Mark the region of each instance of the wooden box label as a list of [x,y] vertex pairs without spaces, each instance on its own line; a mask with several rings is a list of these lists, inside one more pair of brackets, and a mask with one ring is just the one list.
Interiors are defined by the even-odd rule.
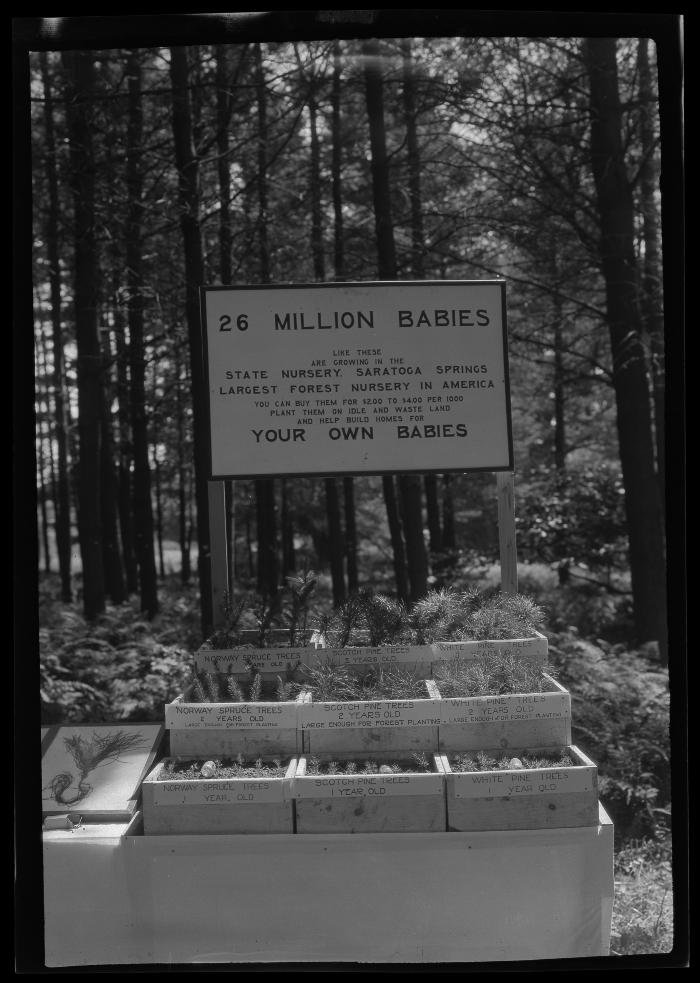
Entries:
[[570,698],[568,694],[547,692],[541,693],[459,698],[443,698],[441,709],[441,724],[460,724],[565,718],[570,715]]
[[433,657],[431,646],[405,645],[388,645],[384,646],[356,646],[341,648],[330,647],[317,650],[315,656],[317,661],[328,661],[334,664],[351,665],[401,665],[407,663],[413,664],[422,662],[430,663]]
[[567,768],[536,770],[511,770],[461,773],[453,776],[455,798],[482,798],[557,794],[593,791],[597,785],[595,769],[584,767]]
[[448,660],[452,658],[474,659],[486,655],[495,653],[516,655],[522,658],[537,660],[546,658],[548,653],[548,639],[544,636],[536,636],[531,638],[517,639],[473,640],[432,643],[431,647],[434,660]]
[[273,781],[262,779],[240,779],[177,781],[161,781],[154,783],[154,802],[155,806],[241,804],[282,802],[285,797],[284,792],[285,784],[282,780]]
[[167,728],[180,730],[193,729],[246,729],[251,730],[288,728],[297,729],[298,704],[292,702],[268,703],[248,703],[244,704],[232,703],[209,704],[183,703],[166,704],[165,711],[165,723]]
[[345,775],[321,776],[304,776],[294,779],[292,789],[295,798],[341,797],[383,795],[408,795],[441,794],[444,787],[442,774],[393,774]]
[[414,700],[391,700],[344,702],[323,702],[302,704],[299,708],[299,722],[302,730],[320,730],[364,728],[401,728],[411,726],[437,726],[440,721],[440,699],[416,699]]
[[251,664],[263,672],[284,672],[290,664],[293,668],[298,664],[309,663],[315,651],[312,647],[257,648],[250,645],[238,648],[217,650],[201,648],[195,652],[195,665],[198,670],[223,673],[247,673]]

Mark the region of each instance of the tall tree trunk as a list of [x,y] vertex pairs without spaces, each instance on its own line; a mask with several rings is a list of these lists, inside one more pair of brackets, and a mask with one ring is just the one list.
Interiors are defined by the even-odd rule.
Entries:
[[409,195],[411,210],[411,263],[413,278],[422,280],[425,276],[424,261],[425,249],[421,187],[421,164],[418,140],[416,116],[414,71],[410,39],[404,39],[401,43],[403,62],[403,98],[407,145],[409,181]]
[[[267,221],[268,215],[267,159],[268,153],[267,95],[261,45],[257,43],[254,47],[258,128],[258,170],[257,174],[258,206],[256,224],[260,283],[268,284],[271,279]],[[273,597],[277,594],[279,579],[279,563],[277,551],[277,527],[275,503],[275,488],[273,479],[258,479],[255,483],[256,494],[258,551],[258,589],[263,595]]]
[[132,49],[127,60],[129,113],[127,128],[127,147],[126,156],[128,207],[126,245],[128,299],[130,400],[130,408],[134,466],[133,479],[134,541],[139,573],[141,610],[152,618],[159,608],[154,550],[154,532],[145,383],[144,317],[142,234],[143,210],[143,168],[142,161],[143,117],[141,91],[141,66],[139,53]]
[[440,553],[443,548],[443,539],[440,518],[440,510],[438,490],[438,480],[436,474],[432,473],[424,475],[424,485],[426,501],[426,510],[429,535],[429,543],[430,553],[434,555]]
[[[308,82],[308,97],[310,144],[310,165],[309,180],[311,207],[311,220],[310,243],[315,281],[323,282],[326,276],[324,251],[322,217],[320,148],[317,119],[316,80],[312,72]],[[344,545],[340,515],[338,491],[335,478],[326,478],[324,483],[333,597],[336,606],[346,598],[343,562]],[[301,70],[301,61],[297,51],[297,56]]]
[[164,551],[163,514],[162,499],[162,488],[160,463],[158,459],[155,447],[152,452],[153,456],[154,487],[155,505],[155,529],[158,554],[158,572],[161,579],[165,578]]
[[553,298],[554,314],[553,335],[554,367],[554,380],[553,384],[554,400],[554,462],[556,470],[563,474],[566,468],[566,454],[565,389],[563,347],[563,316],[561,296],[557,291]]
[[138,565],[135,548],[134,535],[132,473],[133,450],[131,436],[130,405],[130,395],[128,371],[128,351],[125,336],[123,318],[118,297],[119,277],[115,272],[114,292],[115,300],[115,327],[119,437],[118,454],[118,510],[122,552],[126,581],[126,590],[129,595],[136,593],[139,589]]
[[664,652],[666,648],[666,611],[664,554],[660,500],[655,464],[647,369],[641,335],[638,281],[634,250],[634,213],[632,195],[625,168],[621,138],[621,112],[617,76],[615,39],[595,38],[584,42],[590,85],[591,113],[591,157],[601,223],[601,263],[606,289],[606,300],[613,365],[613,381],[616,398],[618,435],[626,504],[635,625],[639,641],[657,640]]
[[54,500],[56,540],[61,586],[61,599],[65,604],[72,601],[71,570],[71,529],[70,498],[64,393],[63,341],[61,333],[61,281],[60,266],[58,181],[56,167],[56,144],[53,117],[53,101],[48,68],[47,53],[43,50],[39,55],[44,94],[44,112],[46,143],[47,199],[46,237],[50,292],[52,336],[52,351],[54,398],[54,435],[57,453],[57,471],[56,494]]
[[[333,47],[333,69],[331,93],[331,134],[332,148],[331,169],[334,237],[334,277],[337,282],[345,279],[345,269],[341,175],[342,170],[341,119],[341,56],[340,41],[335,41]],[[344,554],[346,560],[347,592],[351,595],[357,592],[359,588],[357,553],[357,531],[356,527],[354,481],[353,476],[344,476],[343,481]]]
[[101,361],[97,319],[98,301],[98,269],[95,227],[95,166],[92,133],[91,107],[95,88],[95,73],[92,53],[88,51],[67,51],[62,53],[67,79],[67,99],[66,112],[70,144],[71,184],[74,206],[75,261],[74,302],[77,352],[79,458],[77,467],[78,525],[82,566],[83,608],[86,619],[92,621],[105,610],[100,493],[100,421],[102,400],[101,381]]
[[187,383],[187,374],[182,372],[180,345],[178,340],[175,345],[174,352],[176,385],[175,389],[176,411],[176,422],[178,442],[177,453],[178,520],[178,534],[181,560],[180,565],[181,584],[185,585],[189,583],[191,574],[190,559],[190,548],[187,526],[187,476],[185,442],[185,424],[182,389]]
[[357,559],[357,534],[355,512],[354,479],[350,476],[343,477],[344,501],[345,538],[345,552],[347,567],[347,579],[348,593],[351,595],[357,592],[359,588],[358,566]]
[[[396,280],[397,268],[390,199],[390,187],[385,128],[382,79],[380,69],[380,51],[377,41],[371,40],[363,42],[365,93],[370,132],[372,182],[379,278],[383,280]],[[399,569],[408,561],[407,570],[411,598],[421,597],[427,592],[427,558],[423,536],[420,483],[417,475],[402,475],[398,478],[407,547],[399,546],[401,530],[397,512],[389,522],[395,554],[394,564],[397,571],[397,591],[405,601],[405,591],[400,584],[404,579]],[[384,478],[384,491],[388,514],[396,508],[391,500],[394,493],[394,482]]]
[[[402,89],[407,147],[409,197],[411,212],[411,270],[413,279],[420,280],[425,278],[425,243],[421,186],[421,163],[417,129],[415,94],[414,66],[410,39],[403,39],[401,43],[402,57]],[[424,477],[424,487],[426,496],[427,514],[431,553],[440,552],[442,539],[437,492],[437,475],[429,474]],[[415,561],[418,569],[425,565],[425,587],[420,596],[427,590],[427,558],[414,534],[416,552]],[[413,509],[420,511],[421,507],[420,489],[409,486],[407,492],[408,500],[416,500]]]
[[281,527],[282,549],[282,571],[284,575],[294,573],[296,566],[293,528],[291,503],[291,486],[284,477],[281,481]]
[[277,547],[277,523],[274,482],[269,479],[260,479],[255,481],[256,503],[256,527],[258,546],[258,569],[257,574],[258,592],[267,598],[276,596],[279,584],[279,565]]
[[642,158],[641,173],[641,203],[643,218],[644,259],[642,279],[644,316],[649,342],[653,394],[654,428],[661,508],[665,513],[665,371],[664,318],[662,302],[662,270],[659,220],[655,198],[659,182],[659,166],[655,143],[652,115],[657,104],[653,94],[648,52],[648,38],[640,38],[638,42],[638,61],[640,88],[640,108],[641,122],[640,129]]
[[410,595],[410,591],[404,541],[402,533],[401,520],[394,481],[394,477],[385,475],[382,479],[382,485],[393,556],[393,562],[398,599],[407,605]]
[[336,478],[327,478],[325,482],[326,512],[328,524],[333,600],[334,606],[337,606],[345,601],[346,597],[345,582],[343,564],[344,548],[341,519],[340,503]]
[[111,354],[108,332],[105,332],[103,360],[103,394],[101,418],[101,476],[100,474],[103,559],[106,590],[113,604],[121,604],[126,598],[126,594],[118,531],[117,484],[114,463],[112,422],[110,410],[112,399],[110,374]]
[[451,474],[443,474],[443,536],[442,545],[444,550],[454,550],[456,547],[456,541],[454,515],[453,486],[453,479]]
[[[44,449],[44,419],[48,419],[48,397],[46,403],[46,411],[42,411],[41,402],[37,408],[37,474],[38,498],[40,521],[40,540],[43,546],[44,560],[44,569],[47,574],[51,572],[49,539],[48,532],[47,498]],[[46,377],[44,373],[43,377],[46,386]]]
[[333,48],[333,71],[331,95],[331,123],[332,157],[331,165],[333,210],[334,218],[334,271],[335,279],[341,281],[345,278],[342,201],[341,182],[341,129],[340,104],[341,82],[341,63],[340,42],[335,40]]
[[194,428],[195,493],[197,512],[198,565],[200,590],[202,631],[205,637],[210,634],[213,623],[213,608],[208,513],[208,477],[206,455],[208,436],[205,397],[205,382],[200,330],[199,288],[204,282],[204,270],[199,213],[199,177],[198,160],[193,143],[188,88],[187,48],[172,47],[170,69],[173,94],[173,110],[172,119],[179,190],[180,220],[184,243],[186,290],[186,315],[189,339]]
[[[230,73],[227,56],[228,48],[224,45],[215,45],[216,73],[217,154],[217,167],[220,205],[219,222],[219,277],[222,285],[230,284],[232,265],[232,233],[230,208],[231,190],[228,129],[231,116],[232,96],[230,86]],[[224,486],[225,514],[225,532],[227,548],[228,582],[232,590],[235,569],[234,558],[235,553],[234,534],[234,484],[232,480],[226,480]]]
[[232,233],[231,227],[230,204],[231,190],[228,127],[230,116],[231,93],[229,87],[229,73],[226,55],[228,49],[226,45],[215,45],[216,70],[217,148],[218,152],[217,169],[219,188],[219,277],[222,285],[230,284],[231,278]]

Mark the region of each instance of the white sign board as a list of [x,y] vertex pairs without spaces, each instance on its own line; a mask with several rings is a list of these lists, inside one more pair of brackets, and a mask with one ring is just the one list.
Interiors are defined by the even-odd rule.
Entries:
[[425,471],[513,470],[506,334],[504,281],[422,281],[418,282],[367,282],[287,286],[207,287],[202,290],[205,355],[209,401],[212,478]]

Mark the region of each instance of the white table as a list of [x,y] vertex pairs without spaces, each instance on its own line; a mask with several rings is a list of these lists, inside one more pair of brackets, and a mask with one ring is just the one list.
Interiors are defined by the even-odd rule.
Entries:
[[601,806],[599,826],[566,829],[468,833],[404,834],[128,836],[126,825],[44,833],[45,937],[48,967],[119,964],[310,962],[401,963],[476,962],[608,955],[613,897],[613,825]]

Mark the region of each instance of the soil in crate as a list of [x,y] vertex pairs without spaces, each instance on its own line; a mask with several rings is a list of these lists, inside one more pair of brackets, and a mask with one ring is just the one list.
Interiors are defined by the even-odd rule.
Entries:
[[453,753],[441,756],[446,776],[448,830],[457,831],[556,828],[595,825],[598,820],[597,771],[595,764],[573,745],[558,749],[546,748],[500,751]]
[[297,833],[426,832],[444,831],[446,827],[444,776],[441,761],[434,755],[415,753],[402,758],[377,755],[371,758],[346,756],[300,757],[293,785]]
[[253,833],[292,833],[294,828],[291,783],[298,760],[269,759],[249,761],[239,756],[235,758],[210,759],[167,759],[159,764],[142,784],[144,834]]

